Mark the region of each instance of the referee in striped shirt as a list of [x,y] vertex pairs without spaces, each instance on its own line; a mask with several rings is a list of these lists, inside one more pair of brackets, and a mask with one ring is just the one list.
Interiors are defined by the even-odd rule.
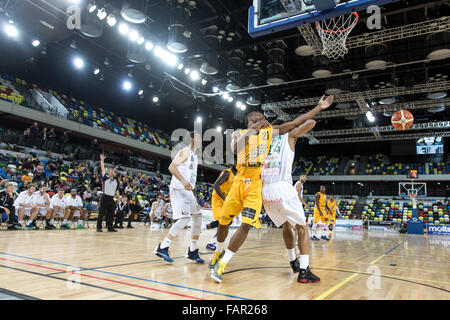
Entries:
[[97,225],[97,232],[102,232],[102,225],[103,217],[105,217],[108,232],[117,232],[117,230],[113,228],[113,222],[114,218],[115,206],[114,195],[118,198],[121,196],[118,190],[117,191],[118,183],[115,177],[115,172],[113,168],[108,168],[108,174],[106,174],[104,163],[106,157],[104,154],[100,154],[100,163],[102,178],[102,188],[103,194],[102,196]]

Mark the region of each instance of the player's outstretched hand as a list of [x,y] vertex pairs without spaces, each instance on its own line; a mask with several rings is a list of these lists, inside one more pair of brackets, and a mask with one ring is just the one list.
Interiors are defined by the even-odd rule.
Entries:
[[329,107],[333,104],[334,98],[334,96],[332,95],[328,97],[327,97],[324,95],[323,95],[320,100],[319,103],[320,108],[323,110],[327,109]]
[[106,157],[102,152],[100,155],[100,160],[104,161],[106,158]]

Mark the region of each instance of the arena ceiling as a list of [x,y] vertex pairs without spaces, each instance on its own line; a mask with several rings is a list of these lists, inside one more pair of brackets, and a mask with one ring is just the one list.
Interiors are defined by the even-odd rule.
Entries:
[[[304,36],[308,29],[294,29],[258,38],[249,37],[247,30],[248,10],[253,1],[231,0],[206,0],[184,1],[160,0],[138,1],[148,20],[135,28],[156,45],[166,46],[169,36],[168,25],[183,25],[184,36],[174,34],[175,39],[184,39],[188,52],[177,54],[178,62],[193,70],[199,70],[206,58],[214,66],[212,57],[218,57],[216,75],[199,74],[208,81],[206,85],[193,81],[181,70],[169,66],[150,53],[142,63],[129,60],[129,41],[105,23],[100,37],[88,37],[79,31],[66,29],[66,10],[73,0],[0,0],[0,6],[9,18],[14,20],[25,36],[15,41],[1,37],[2,57],[0,63],[2,70],[27,78],[118,113],[148,122],[158,128],[192,127],[193,121],[201,114],[204,127],[239,127],[244,114],[251,110],[263,110],[272,121],[277,117],[287,119],[310,109],[325,91],[335,88],[337,102],[320,120],[309,141],[348,142],[359,137],[360,141],[389,140],[402,133],[389,130],[391,112],[403,107],[411,110],[419,127],[406,133],[413,134],[450,131],[445,121],[450,121],[448,90],[449,59],[431,60],[427,58],[430,52],[450,47],[450,10],[449,1],[399,1],[382,7],[382,30],[368,30],[365,24],[368,15],[361,11],[360,22],[349,36],[349,52],[342,60],[334,61],[319,55],[298,55],[298,47],[309,45]],[[233,95],[233,102],[227,102],[221,96],[209,97],[197,92],[212,93],[213,85],[223,90],[231,82],[242,89]],[[270,75],[267,66],[270,62],[270,51],[275,45],[284,49],[283,67]],[[96,5],[119,18],[124,0],[107,1],[97,0]],[[247,105],[245,112],[235,107],[237,101],[244,102],[253,94],[263,104],[256,106]],[[251,86],[267,85],[267,80],[274,77],[283,80],[285,84],[265,87],[260,90],[245,90]],[[86,69],[76,72],[71,64],[74,56],[81,56],[86,61]],[[133,90],[126,93],[120,87],[125,78],[133,82]],[[25,42],[32,38],[37,38],[42,42],[40,48],[34,48]],[[368,69],[368,63],[383,60],[383,68]],[[370,122],[366,116],[367,109],[373,111],[376,121]],[[229,72],[237,69],[240,73],[233,79]],[[318,70],[327,77],[314,78]],[[152,100],[156,94],[160,99],[158,106]],[[83,0],[83,8],[93,1]],[[93,70],[98,67],[101,73],[94,75]],[[140,97],[137,92],[142,89],[145,93]]]

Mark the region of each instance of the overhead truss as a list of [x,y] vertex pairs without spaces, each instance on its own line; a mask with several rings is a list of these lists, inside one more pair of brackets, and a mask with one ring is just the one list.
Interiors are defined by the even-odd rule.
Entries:
[[[388,132],[395,132],[399,131],[392,126],[383,126],[379,127],[368,127],[348,129],[330,130],[319,131],[315,131],[308,133],[312,136],[316,138],[328,136],[336,136],[349,135],[366,134],[373,133],[375,130],[381,133]],[[416,130],[445,129],[450,129],[450,121],[443,121],[439,122],[434,122],[414,124],[408,131]]]
[[369,142],[384,140],[386,141],[395,140],[402,140],[415,139],[423,137],[437,136],[446,137],[450,137],[450,131],[438,132],[440,131],[423,133],[399,134],[387,135],[382,135],[380,140],[376,139],[374,136],[358,137],[335,138],[331,139],[323,139],[319,140],[319,144],[333,144],[346,143]]
[[[342,102],[346,102],[355,101],[359,98],[364,99],[373,99],[404,95],[408,95],[420,93],[445,91],[450,89],[450,81],[442,81],[438,82],[431,82],[414,85],[410,87],[390,87],[381,89],[358,92],[352,92],[336,95],[333,101],[337,103]],[[312,97],[314,98],[309,98],[263,104],[261,109],[265,110],[288,109],[316,105],[320,99],[320,97]]]

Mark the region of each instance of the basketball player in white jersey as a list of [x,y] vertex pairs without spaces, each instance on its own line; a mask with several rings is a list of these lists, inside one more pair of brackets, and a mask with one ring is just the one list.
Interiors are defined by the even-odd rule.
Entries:
[[[310,208],[306,201],[305,201],[303,197],[304,185],[305,184],[307,179],[306,175],[301,175],[299,181],[298,180],[294,186],[296,188],[300,202],[303,204],[303,208],[307,210],[311,209]],[[306,215],[305,216],[306,218]]]
[[64,225],[68,223],[68,220],[70,215],[70,211],[66,210],[67,205],[66,200],[65,193],[64,189],[59,188],[56,194],[51,198],[51,205],[50,205],[52,212],[50,223],[53,227],[54,223],[54,219],[58,214],[58,216],[63,218],[65,220],[63,220],[61,225]]
[[52,216],[52,211],[50,207],[51,206],[50,199],[46,191],[47,191],[47,187],[45,185],[41,185],[38,191],[36,191],[34,195],[35,197],[36,204],[38,208],[38,214],[45,217],[46,219],[46,225],[45,229],[48,230],[52,230],[57,228],[55,227],[50,225],[50,221]]
[[164,206],[165,205],[164,202],[161,197],[158,197],[156,201],[152,203],[152,206],[150,216],[150,228],[154,227],[153,226],[153,222],[157,220],[159,220],[161,227],[161,222]]
[[19,195],[14,202],[15,209],[18,214],[18,224],[16,225],[16,229],[22,229],[22,225],[24,224],[24,215],[28,216],[29,218],[28,224],[25,227],[26,230],[34,230],[38,229],[35,223],[36,218],[38,214],[38,208],[35,200],[34,193],[36,192],[36,188],[34,184],[29,184],[26,191],[22,191]]
[[[292,175],[292,166],[295,154],[295,146],[297,139],[311,130],[315,126],[316,122],[311,119],[320,111],[328,108],[333,102],[333,96],[329,96],[326,100],[323,96],[317,107],[306,114],[303,122],[296,128],[285,134],[272,137],[271,148],[262,170],[261,176],[263,182],[262,195],[264,207],[270,218],[277,227],[283,225],[283,236],[287,251],[291,267],[294,273],[299,273],[298,278],[298,282],[305,283],[316,283],[321,279],[312,273],[309,266],[309,236],[302,204],[298,196],[297,189],[293,186]],[[300,263],[295,255],[295,236],[293,229],[297,232],[298,238],[298,245],[300,253]]]
[[170,257],[168,250],[171,242],[189,223],[192,219],[191,236],[191,242],[186,255],[187,258],[200,264],[205,262],[199,255],[199,251],[197,242],[201,233],[202,219],[199,206],[193,191],[195,187],[197,176],[198,158],[196,154],[197,149],[201,146],[201,135],[196,132],[190,132],[190,145],[179,151],[170,165],[169,170],[172,174],[172,178],[170,186],[170,199],[173,211],[173,218],[176,222],[173,224],[163,242],[154,250],[154,254],[168,262],[173,264],[174,260]]

